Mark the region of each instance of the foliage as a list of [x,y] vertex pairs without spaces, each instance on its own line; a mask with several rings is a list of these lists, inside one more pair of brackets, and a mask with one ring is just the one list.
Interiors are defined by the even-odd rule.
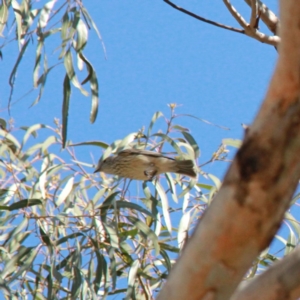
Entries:
[[[103,298],[119,294],[125,295],[129,299],[153,297],[161,286],[199,218],[212,200],[221,183],[216,176],[205,173],[200,167],[198,181],[177,175],[167,174],[153,181],[141,183],[103,174],[92,175],[86,168],[94,167],[91,163],[77,161],[74,147],[92,145],[105,149],[103,157],[129,146],[161,151],[166,147],[168,154],[175,153],[182,157],[196,159],[200,156],[199,146],[189,131],[178,123],[179,116],[174,113],[175,106],[171,104],[171,116],[168,120],[160,111],[154,114],[146,134],[141,131],[130,135],[109,145],[99,141],[86,142],[71,146],[70,142],[60,156],[57,151],[62,145],[61,127],[56,119],[56,128],[40,124],[25,128],[22,138],[18,139],[12,134],[11,128],[1,129],[2,142],[0,146],[1,166],[0,172],[1,192],[0,205],[1,221],[1,289],[6,296],[11,295],[13,299],[24,299],[29,295],[40,299],[65,298],[95,299],[100,296]],[[277,259],[269,250],[264,252],[250,271],[248,277],[254,276],[259,266],[264,266]],[[289,215],[293,228],[288,242],[280,238],[285,244],[287,250],[297,242],[300,230],[298,223]],[[210,161],[226,160],[228,150],[226,144],[237,144],[236,140],[226,139]],[[164,118],[165,130],[154,131],[158,118]],[[48,136],[43,142],[35,142],[39,131],[46,131]]]
[[[0,46],[0,54],[2,58],[2,49],[9,43],[17,41],[19,48],[19,54],[9,77],[9,83],[11,88],[9,100],[9,106],[12,99],[18,68],[24,56],[29,43],[34,43],[36,47],[35,60],[33,68],[33,88],[39,88],[39,92],[37,97],[31,105],[37,104],[42,97],[47,78],[52,69],[64,65],[65,78],[63,84],[62,123],[62,136],[63,146],[65,146],[67,135],[67,131],[68,117],[71,93],[71,84],[76,88],[85,96],[89,96],[89,92],[82,87],[87,83],[90,82],[91,98],[92,101],[90,119],[93,124],[97,116],[98,109],[99,95],[98,81],[95,69],[84,54],[84,49],[88,42],[88,30],[94,29],[101,41],[101,35],[95,23],[81,1],[60,1],[52,0],[45,2],[43,6],[38,2],[27,0],[23,0],[20,4],[15,0],[3,0],[0,9],[0,34],[5,36],[4,42]],[[53,48],[53,42],[56,46],[54,49],[57,54],[57,59],[52,58],[53,64],[49,66],[48,52],[46,50],[46,45],[50,44]],[[85,66],[87,73],[86,78],[80,83],[77,77],[75,68],[74,53],[76,57],[78,70],[82,71]],[[15,27],[15,35],[13,30]]]

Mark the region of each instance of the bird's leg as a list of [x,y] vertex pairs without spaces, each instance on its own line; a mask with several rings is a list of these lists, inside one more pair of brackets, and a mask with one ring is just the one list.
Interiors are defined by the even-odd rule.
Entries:
[[152,180],[155,176],[157,172],[158,171],[151,169],[153,170],[146,170],[145,169],[144,174],[148,179],[148,181],[152,181]]

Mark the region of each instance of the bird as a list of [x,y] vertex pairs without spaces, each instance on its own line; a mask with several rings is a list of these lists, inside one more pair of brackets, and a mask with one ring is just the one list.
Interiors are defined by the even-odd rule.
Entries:
[[171,172],[195,178],[197,175],[194,169],[194,164],[193,160],[176,160],[172,158],[153,151],[134,149],[126,149],[121,151],[116,155],[108,157],[102,161],[100,159],[94,173],[98,172],[102,172],[136,180],[151,181],[156,176],[163,173]]

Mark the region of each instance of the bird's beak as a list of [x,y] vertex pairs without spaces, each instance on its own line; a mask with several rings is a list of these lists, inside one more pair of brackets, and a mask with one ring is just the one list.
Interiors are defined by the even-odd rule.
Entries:
[[93,173],[100,172],[101,170],[102,165],[102,161],[100,159],[96,168]]

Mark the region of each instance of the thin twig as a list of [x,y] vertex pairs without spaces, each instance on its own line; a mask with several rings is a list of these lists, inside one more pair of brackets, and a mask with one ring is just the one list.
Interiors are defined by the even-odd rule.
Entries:
[[281,39],[277,36],[271,36],[267,35],[252,27],[246,21],[230,2],[229,0],[223,0],[224,3],[227,8],[231,14],[236,20],[243,28],[246,35],[256,39],[257,40],[263,43],[266,43],[274,46],[277,47]]
[[257,0],[251,0],[251,9],[250,26],[252,28],[257,28],[257,21],[258,9]]
[[180,7],[168,0],[163,0],[164,2],[168,4],[172,7],[186,14],[203,22],[208,23],[215,26],[232,31],[243,34],[245,34],[245,31],[240,29],[235,28],[233,27],[218,23],[202,17],[191,12],[185,9]]
[[246,21],[241,15],[230,2],[229,0],[223,0],[224,3],[227,8],[231,14],[236,20],[240,25],[242,27],[246,30],[246,29],[249,25]]
[[[278,30],[277,30],[280,25],[280,22],[278,18],[275,13],[268,8],[264,3],[259,0],[256,0],[258,5],[258,10],[260,13],[260,17],[263,22],[264,22],[271,32],[275,35],[278,33]],[[251,8],[252,5],[252,0],[244,0]]]

